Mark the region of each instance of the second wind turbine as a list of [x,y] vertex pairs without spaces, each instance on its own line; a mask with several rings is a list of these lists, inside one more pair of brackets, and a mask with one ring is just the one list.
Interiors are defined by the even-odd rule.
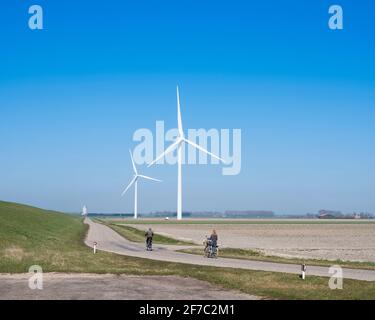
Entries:
[[128,191],[130,187],[134,184],[134,218],[137,219],[137,215],[138,193],[138,179],[141,178],[154,181],[161,182],[161,180],[153,178],[143,175],[139,174],[136,167],[131,150],[129,150],[134,173],[133,177],[129,184],[123,192],[121,196],[122,196]]

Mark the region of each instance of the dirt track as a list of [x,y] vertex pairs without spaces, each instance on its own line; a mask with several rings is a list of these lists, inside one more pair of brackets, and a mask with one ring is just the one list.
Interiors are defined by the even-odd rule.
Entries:
[[0,300],[22,300],[26,299],[35,300],[41,299],[46,300],[58,300],[62,299],[75,300],[81,299],[98,300],[139,300],[143,299],[148,300],[159,299],[166,300],[181,299],[185,300],[194,299],[205,299],[212,300],[219,299],[226,300],[233,299],[240,300],[257,299],[257,297],[237,292],[216,287],[206,282],[195,279],[170,276],[126,276],[90,274],[74,274],[49,273],[44,274],[42,290],[33,290],[29,289],[28,284],[29,274],[0,275]]

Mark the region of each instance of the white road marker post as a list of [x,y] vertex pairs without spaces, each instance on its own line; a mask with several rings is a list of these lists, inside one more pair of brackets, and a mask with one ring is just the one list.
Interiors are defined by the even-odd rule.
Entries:
[[301,279],[304,280],[305,280],[306,272],[307,268],[305,263],[304,262],[301,266]]
[[94,242],[93,251],[94,249],[94,254],[96,254],[97,244],[97,242]]

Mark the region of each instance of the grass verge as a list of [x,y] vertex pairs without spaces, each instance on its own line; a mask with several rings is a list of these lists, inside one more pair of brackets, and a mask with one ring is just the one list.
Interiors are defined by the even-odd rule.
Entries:
[[[141,243],[145,242],[145,231],[143,231],[133,227],[125,225],[120,225],[113,223],[109,223],[105,221],[101,220],[99,222],[103,223],[115,231],[129,241]],[[153,244],[180,245],[196,245],[195,243],[187,241],[180,240],[170,237],[155,233],[154,232]]]
[[[227,248],[220,248],[219,253],[220,257],[241,259],[248,260],[261,261],[282,263],[295,264],[299,264],[306,263],[307,265],[322,266],[326,266],[339,265],[345,268],[360,269],[375,270],[375,263],[369,262],[356,262],[352,261],[332,260],[311,259],[291,258],[275,256],[269,256],[262,253],[256,250],[247,249]],[[177,250],[180,252],[199,255],[203,255],[203,248],[191,248],[187,249]]]

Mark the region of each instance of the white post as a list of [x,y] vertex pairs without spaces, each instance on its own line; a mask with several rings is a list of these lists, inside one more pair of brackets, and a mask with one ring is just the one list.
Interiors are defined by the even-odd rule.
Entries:
[[177,220],[181,220],[182,218],[182,144],[180,143],[178,147],[178,185],[177,204]]
[[93,246],[94,252],[94,254],[96,254],[97,244],[98,243],[94,242],[94,248]]
[[137,179],[135,182],[135,189],[134,194],[135,192],[134,207],[134,219],[137,219],[137,188],[138,190],[137,185]]

